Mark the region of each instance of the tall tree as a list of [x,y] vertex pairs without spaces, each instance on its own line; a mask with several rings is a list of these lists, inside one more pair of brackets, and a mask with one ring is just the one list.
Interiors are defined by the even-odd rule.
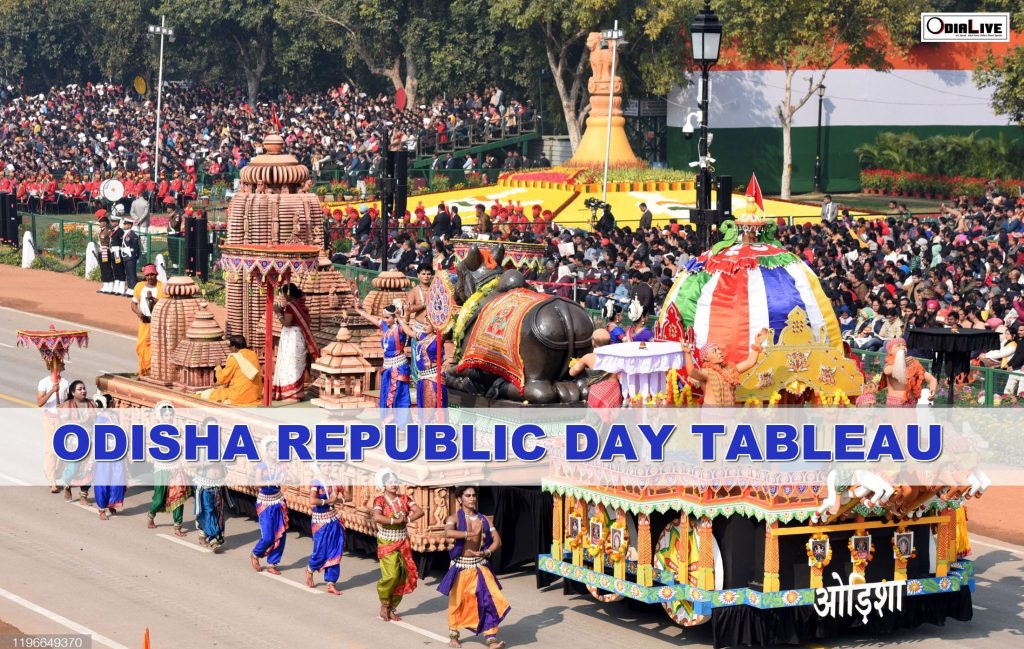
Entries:
[[[991,52],[979,62],[974,71],[973,79],[978,88],[993,88],[992,105],[997,114],[1005,115],[1012,121],[1024,127],[1024,47],[1017,46],[1001,59],[997,59]],[[1024,7],[1014,1],[1016,10],[1011,17],[1011,28],[1018,32],[1024,30]],[[995,2],[987,5],[986,9],[1006,11],[1010,9],[1009,3]]]
[[490,12],[495,22],[509,24],[520,31],[522,43],[541,41],[561,104],[571,144],[574,149],[581,139],[585,118],[589,110],[589,96],[586,83],[591,73],[588,64],[589,50],[584,46],[589,32],[610,28],[617,19],[631,44],[620,50],[620,60],[631,56],[633,69],[638,71],[636,78],[625,78],[626,85],[638,93],[666,94],[673,84],[682,81],[682,67],[678,65],[685,43],[679,32],[685,23],[686,11],[683,3],[658,0],[551,0],[544,2],[529,0],[493,0]]
[[274,39],[278,26],[276,15],[278,0],[208,0],[204,2],[189,0],[163,0],[159,12],[168,15],[176,30],[188,39],[190,50],[186,55],[202,52],[210,67],[217,67],[227,61],[234,61],[245,80],[249,102],[256,103],[261,84],[271,65]]
[[[904,49],[910,46],[919,32],[919,13],[930,9],[927,0],[779,0],[767,3],[760,0],[722,0],[713,7],[722,21],[726,42],[734,44],[739,59],[749,62],[770,64],[781,68],[784,73],[784,94],[776,110],[783,134],[783,162],[780,192],[783,198],[791,197],[792,157],[791,129],[795,113],[802,108],[824,82],[829,70],[843,60],[852,65],[866,65],[879,71],[890,67],[885,56],[893,49]],[[806,87],[796,87],[795,78],[799,70],[811,71]]]
[[374,74],[386,78],[396,90],[403,87],[411,103],[415,102],[420,79],[420,65],[425,57],[429,40],[422,38],[444,3],[439,0],[284,0],[288,11],[327,28],[331,37],[340,40],[353,59],[360,61]]

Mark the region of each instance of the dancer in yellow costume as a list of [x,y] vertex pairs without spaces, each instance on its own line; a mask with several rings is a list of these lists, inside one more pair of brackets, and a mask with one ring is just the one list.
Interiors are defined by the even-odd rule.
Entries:
[[232,352],[227,358],[223,365],[217,368],[215,373],[216,387],[201,392],[200,396],[205,399],[235,406],[259,406],[262,401],[262,375],[257,354],[247,347],[245,337],[238,335],[232,335],[227,338]]
[[145,376],[150,372],[151,361],[150,320],[157,301],[165,296],[163,283],[157,280],[157,270],[155,264],[148,264],[143,269],[144,281],[136,284],[134,288],[131,306],[133,312],[139,319],[136,350],[139,362],[139,377]]

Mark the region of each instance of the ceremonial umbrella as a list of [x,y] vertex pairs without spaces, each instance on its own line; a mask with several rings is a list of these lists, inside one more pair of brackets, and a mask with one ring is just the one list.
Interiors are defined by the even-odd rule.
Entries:
[[77,343],[79,347],[88,346],[88,332],[84,330],[58,330],[51,324],[48,330],[39,331],[29,330],[16,330],[16,345],[21,346],[31,346],[38,349],[46,367],[51,370],[54,384],[59,385],[59,374],[57,370],[57,360],[62,361],[69,356],[72,344]]
[[450,324],[457,308],[454,296],[454,288],[447,272],[442,269],[435,277],[429,289],[427,298],[426,313],[428,319],[434,328],[436,343],[436,403],[439,408],[441,404],[441,359],[445,330]]
[[265,343],[263,405],[270,406],[273,371],[273,311],[275,286],[287,282],[292,274],[303,274],[316,272],[321,249],[317,246],[292,244],[266,245],[221,245],[222,256],[219,263],[226,279],[242,277],[249,281],[257,282],[266,289],[265,328]]

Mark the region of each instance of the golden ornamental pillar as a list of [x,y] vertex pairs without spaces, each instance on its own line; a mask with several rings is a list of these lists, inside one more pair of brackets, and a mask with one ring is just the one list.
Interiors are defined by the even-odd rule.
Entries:
[[556,493],[552,493],[553,505],[552,525],[553,523],[551,553],[553,559],[561,561],[564,557],[562,552],[564,536],[563,527],[563,496]]
[[780,587],[779,564],[779,547],[778,538],[773,532],[778,526],[778,521],[766,524],[765,537],[764,562],[763,592],[773,592],[778,591]]
[[677,584],[685,585],[689,583],[690,543],[689,537],[690,535],[689,516],[685,513],[681,515],[679,529],[680,535],[675,548],[674,553],[677,567],[675,579]]
[[[600,32],[591,32],[586,42],[592,73],[588,86],[590,97],[590,111],[586,121],[586,128],[573,156],[566,166],[603,166],[607,147],[610,166],[637,166],[641,164],[634,154],[625,132],[625,120],[621,108],[622,79],[618,76],[612,77],[613,59],[613,50],[610,43],[603,39]],[[612,109],[609,122],[609,101]]]
[[697,584],[700,589],[714,590],[714,550],[711,518],[703,517],[698,522],[697,532],[699,537],[699,558],[697,578]]
[[651,539],[650,522],[648,515],[644,514],[638,514],[638,536],[637,547],[638,553],[637,584],[641,586],[649,587],[653,585],[652,547]]

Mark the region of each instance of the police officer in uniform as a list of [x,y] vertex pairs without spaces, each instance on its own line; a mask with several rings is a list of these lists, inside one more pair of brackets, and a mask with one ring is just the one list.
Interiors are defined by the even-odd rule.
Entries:
[[119,227],[120,223],[120,217],[116,208],[111,213],[110,218],[113,226],[113,230],[110,237],[110,253],[114,279],[113,294],[118,295],[125,295],[125,269],[121,257],[124,231]]
[[126,217],[123,221],[121,255],[125,276],[124,296],[132,297],[137,278],[137,265],[140,257],[141,247],[140,237],[133,228],[134,222]]

